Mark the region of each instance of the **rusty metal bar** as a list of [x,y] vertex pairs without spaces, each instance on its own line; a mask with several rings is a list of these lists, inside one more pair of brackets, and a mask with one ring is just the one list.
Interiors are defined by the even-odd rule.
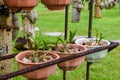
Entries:
[[1,56],[0,57],[0,61],[12,58],[13,58],[18,54],[9,54],[11,55]]
[[97,48],[85,51],[86,52],[83,52],[76,54],[66,57],[55,60],[41,64],[37,65],[36,66],[25,69],[24,69],[10,73],[3,75],[0,76],[0,80],[6,80],[6,79],[14,77],[20,75],[33,71],[39,69],[52,65],[65,61],[79,57],[87,55],[91,53],[100,51],[106,49],[111,49],[111,50],[119,45],[119,43],[117,42],[111,42],[111,44],[107,46]]
[[92,20],[93,8],[93,0],[90,0],[89,7],[89,21],[88,34],[88,38],[89,38],[93,37],[91,36],[92,32]]

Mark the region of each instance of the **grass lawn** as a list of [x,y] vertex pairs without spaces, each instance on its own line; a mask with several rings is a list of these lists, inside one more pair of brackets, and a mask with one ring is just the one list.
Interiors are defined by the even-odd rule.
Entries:
[[[95,63],[91,65],[90,78],[90,80],[120,80],[120,57],[120,47],[115,48],[115,49],[108,53],[108,55],[99,62]],[[101,32],[102,32],[105,37],[105,39],[110,40],[120,40],[120,31],[119,33],[120,27],[120,17],[119,8],[117,4],[116,7],[113,8],[109,10],[103,9],[102,12],[102,18],[98,19],[97,18],[93,18],[93,23],[92,36],[96,35],[95,34],[95,30],[96,28]],[[50,11],[42,6],[44,5],[40,5],[36,7],[36,8],[38,15],[38,19],[35,26],[40,27],[40,28],[42,32],[56,32],[56,31],[60,32],[64,32],[64,10],[60,11]],[[77,33],[78,36],[87,36],[88,28],[89,13],[87,8],[87,4],[86,3],[85,9],[82,10],[81,15],[81,19],[79,23],[71,23],[71,19],[72,13],[71,7],[70,5],[69,14],[69,20],[68,24],[69,30],[73,30],[77,29],[78,30]],[[71,71],[69,71],[67,73],[67,80],[85,80],[86,61],[84,64],[76,68],[78,69]],[[62,70],[58,69],[57,68],[56,74],[52,76],[49,77],[48,80],[62,80]],[[16,77],[15,76],[13,80],[26,80],[26,79],[20,76]],[[54,37],[44,36],[45,39],[53,40],[56,38]],[[16,66],[15,64],[15,68],[16,70]]]

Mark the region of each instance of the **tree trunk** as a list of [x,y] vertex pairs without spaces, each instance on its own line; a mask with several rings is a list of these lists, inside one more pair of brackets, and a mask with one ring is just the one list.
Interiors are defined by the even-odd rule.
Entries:
[[119,10],[119,14],[120,12],[120,0],[118,0]]
[[95,7],[94,12],[94,17],[97,18],[101,18],[102,16],[102,11],[100,7],[101,0],[95,0],[95,4],[94,9]]
[[[4,5],[3,0],[0,0],[0,56],[4,56],[10,54],[12,54],[12,30],[14,27],[12,21],[12,15],[9,8],[8,7]],[[5,74],[13,72],[12,71],[12,69],[13,65],[12,67],[13,64],[11,59],[6,60],[0,61],[0,75],[4,75]],[[13,80],[11,79],[6,79],[9,80]]]
[[[35,37],[35,24],[37,17],[36,9],[35,11],[34,9],[29,13],[23,13],[22,16],[23,29],[24,33],[30,33],[34,39]],[[26,36],[26,35],[25,34],[25,36]]]
[[[7,55],[12,53],[12,29],[9,27],[10,25],[8,24],[11,24],[11,20],[12,22],[11,18],[12,20],[11,15],[9,17],[3,16],[5,15],[0,15],[0,27],[1,25],[0,30],[0,56],[2,56]],[[10,60],[6,60],[0,61],[0,75],[6,74],[12,72],[12,67],[13,63],[12,65],[12,60],[8,59]],[[8,28],[7,29],[7,25],[9,25]],[[3,22],[4,24],[4,25],[2,24]],[[4,17],[4,21],[3,19]],[[10,78],[9,80],[11,80]],[[5,26],[5,29],[4,27]]]
[[80,14],[83,7],[83,2],[78,0],[72,0],[72,22],[79,22],[80,20]]
[[13,41],[16,37],[19,31],[19,27],[18,16],[15,12],[12,16],[12,22],[14,26],[13,30],[12,31],[12,39]]
[[[37,14],[35,10],[33,9],[32,11],[28,13],[24,13],[22,14],[22,18],[23,30],[25,38],[27,41],[26,47],[29,49],[34,49],[34,45],[33,40],[34,42],[33,38],[35,38],[35,23],[37,19]],[[28,34],[29,34],[29,35],[28,36]],[[30,40],[30,38],[31,38],[31,39]]]
[[[4,56],[5,55],[13,53],[12,52],[12,30],[2,29],[0,29],[0,56]],[[12,67],[13,63],[12,65],[12,60],[8,59],[10,60],[6,60],[0,61],[0,75],[6,74],[12,72]]]

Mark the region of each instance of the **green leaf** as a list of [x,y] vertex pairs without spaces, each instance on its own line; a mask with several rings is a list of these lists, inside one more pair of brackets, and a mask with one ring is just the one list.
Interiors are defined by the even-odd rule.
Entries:
[[72,31],[74,32],[70,31],[69,32],[69,43],[72,42],[74,37],[75,37],[77,30]]
[[35,62],[35,58],[37,54],[36,50],[33,54],[32,60],[33,64]]

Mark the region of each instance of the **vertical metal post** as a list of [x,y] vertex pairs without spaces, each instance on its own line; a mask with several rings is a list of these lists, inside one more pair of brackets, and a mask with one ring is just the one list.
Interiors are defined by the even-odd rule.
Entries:
[[[65,9],[65,27],[64,31],[65,29],[64,36],[64,40],[67,40],[68,26],[68,4]],[[66,80],[66,70],[63,70],[63,80]]]
[[63,80],[66,80],[66,70],[63,70]]
[[91,66],[92,62],[87,62],[86,73],[86,80],[89,80],[90,68],[90,64]]
[[65,41],[67,39],[68,27],[68,4],[65,9],[65,31],[64,34],[65,32],[64,36]]
[[[89,21],[88,34],[88,38],[89,38],[93,37],[91,36],[92,32],[92,21],[93,9],[93,0],[90,0],[89,7],[89,11],[90,9],[89,14]],[[92,62],[87,62],[86,73],[86,80],[89,80],[90,68],[90,64],[91,66]]]
[[93,9],[93,0],[90,0],[89,7],[89,11],[90,9],[89,14],[89,23],[88,34],[88,38],[91,38],[92,30],[92,21]]

